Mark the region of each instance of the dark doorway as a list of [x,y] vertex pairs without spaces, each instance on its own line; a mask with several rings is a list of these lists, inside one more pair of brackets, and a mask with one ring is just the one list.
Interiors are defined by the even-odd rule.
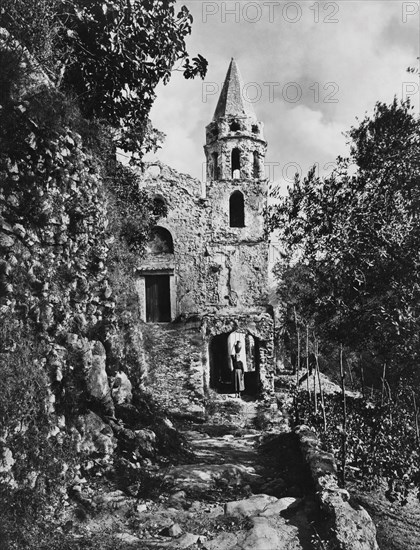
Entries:
[[145,277],[146,295],[146,322],[170,322],[171,318],[170,311],[170,288],[169,275],[150,275]]
[[228,334],[225,333],[214,336],[211,341],[209,346],[210,366],[210,387],[220,393],[233,393],[234,391],[232,373],[230,367],[230,359],[228,353]]

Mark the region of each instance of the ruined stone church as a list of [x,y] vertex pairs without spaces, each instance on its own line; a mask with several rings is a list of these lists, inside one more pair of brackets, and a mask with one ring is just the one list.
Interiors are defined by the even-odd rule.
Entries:
[[252,105],[242,97],[243,83],[236,63],[232,58],[212,121],[206,126],[206,142],[204,146],[207,174],[204,190],[200,181],[184,174],[180,174],[160,163],[148,164],[141,185],[151,191],[155,199],[166,204],[168,212],[153,230],[146,255],[139,264],[136,276],[140,307],[141,329],[144,338],[145,360],[148,370],[148,384],[162,404],[170,409],[200,412],[209,396],[233,395],[232,360],[233,346],[240,340],[245,382],[244,394],[253,397],[273,394],[273,318],[268,299],[268,243],[264,233],[263,211],[267,200],[267,181],[264,174],[264,160],[267,144],[264,138],[263,123],[257,120]]

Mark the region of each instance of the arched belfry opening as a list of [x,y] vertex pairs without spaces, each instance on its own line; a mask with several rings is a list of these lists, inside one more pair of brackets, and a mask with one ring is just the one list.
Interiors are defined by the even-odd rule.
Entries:
[[[243,369],[245,386],[243,393],[250,396],[254,396],[258,393],[259,375],[259,340],[251,334],[247,332],[234,332],[236,331],[214,335],[209,342],[210,387],[217,392],[224,394],[235,393],[234,376],[234,356],[240,361]],[[241,342],[241,349],[239,355],[235,355],[236,351],[235,346],[237,342]]]
[[245,218],[244,197],[241,191],[237,190],[231,194],[229,202],[229,221],[230,227],[245,227]]
[[230,127],[230,131],[238,131],[242,128],[241,127],[238,121],[235,120],[231,122]]
[[241,159],[241,153],[239,149],[235,147],[232,151],[231,156],[231,173],[232,179],[240,179]]
[[258,179],[260,174],[260,161],[259,156],[257,151],[254,151],[253,154],[253,177],[256,179]]

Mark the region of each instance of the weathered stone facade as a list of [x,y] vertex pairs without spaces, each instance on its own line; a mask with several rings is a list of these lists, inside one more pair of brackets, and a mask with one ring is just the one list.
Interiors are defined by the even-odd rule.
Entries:
[[[263,124],[257,120],[250,104],[245,103],[241,94],[242,86],[238,68],[232,59],[213,120],[207,127],[205,151],[207,163],[207,181],[203,190],[200,181],[179,173],[157,162],[147,166],[141,184],[151,190],[157,200],[164,201],[168,208],[168,215],[160,220],[146,256],[138,266],[138,288],[140,299],[140,314],[146,333],[153,332],[152,323],[172,322],[171,346],[149,347],[147,360],[156,372],[150,374],[150,383],[158,379],[161,392],[178,392],[196,401],[198,393],[204,399],[209,388],[227,394],[232,388],[227,384],[222,388],[217,380],[225,377],[230,361],[229,334],[245,334],[249,367],[248,379],[252,380],[253,394],[273,392],[273,321],[268,303],[268,244],[264,234],[263,212],[267,194],[267,183],[263,171],[266,143],[263,136]],[[195,359],[194,380],[184,375],[171,387],[172,352],[181,350],[186,332],[185,323],[198,334],[194,351],[188,346]],[[194,329],[188,322],[194,317]],[[173,342],[178,333],[179,343]]]

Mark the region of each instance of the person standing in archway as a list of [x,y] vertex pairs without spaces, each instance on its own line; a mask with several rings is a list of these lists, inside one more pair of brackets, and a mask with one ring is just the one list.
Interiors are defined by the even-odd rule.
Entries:
[[241,398],[241,392],[245,390],[244,377],[244,367],[243,363],[241,359],[241,355],[242,343],[238,340],[235,344],[234,349],[235,353],[231,355],[233,371],[234,382],[235,392],[236,397]]

